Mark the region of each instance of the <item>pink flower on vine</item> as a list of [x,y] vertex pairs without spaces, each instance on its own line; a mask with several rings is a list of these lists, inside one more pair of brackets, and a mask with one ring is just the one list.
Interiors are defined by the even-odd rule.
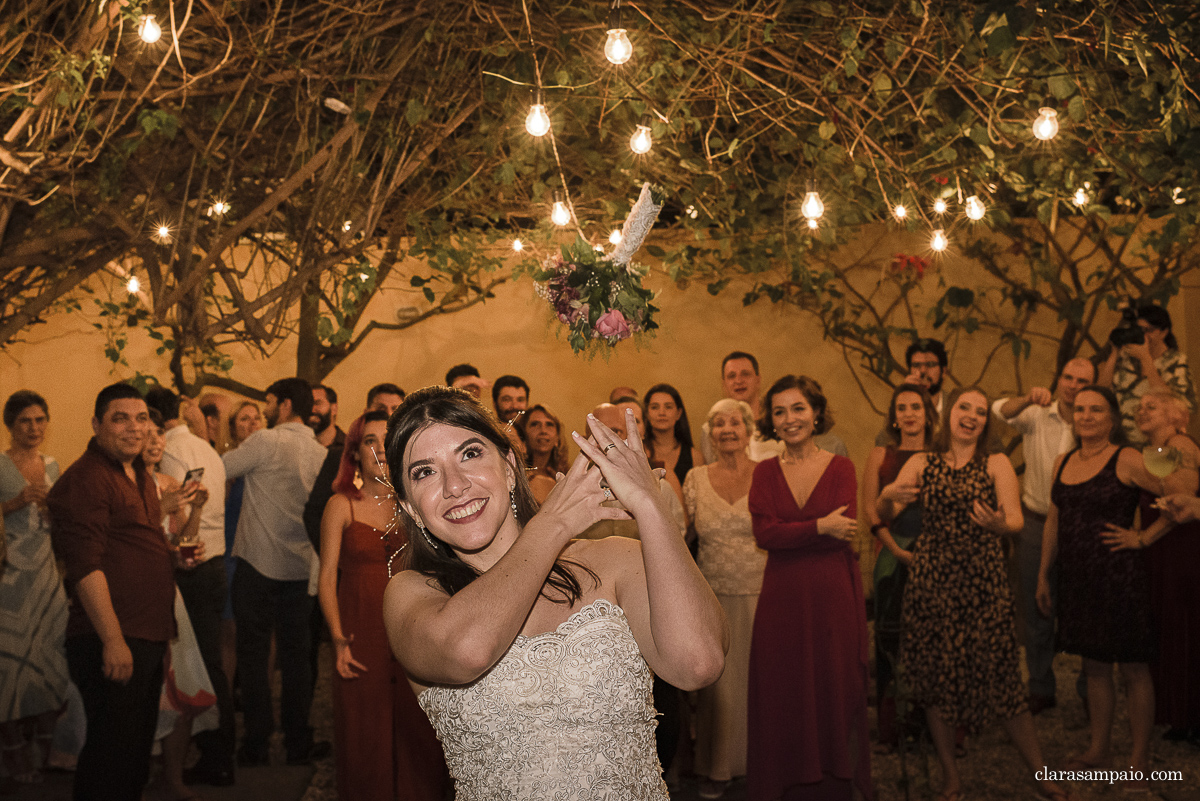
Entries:
[[594,327],[596,332],[600,335],[607,338],[615,338],[619,340],[627,338],[631,335],[630,328],[623,314],[618,309],[610,309],[598,318]]

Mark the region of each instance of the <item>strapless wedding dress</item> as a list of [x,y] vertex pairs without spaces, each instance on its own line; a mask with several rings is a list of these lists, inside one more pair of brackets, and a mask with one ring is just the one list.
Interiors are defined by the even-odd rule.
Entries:
[[652,677],[620,607],[602,598],[579,610],[554,631],[527,638],[519,635],[503,658],[483,677],[465,686],[434,686],[422,692],[418,699],[442,742],[450,772],[456,783],[457,801],[665,801],[669,798],[655,749],[656,714],[652,702]]

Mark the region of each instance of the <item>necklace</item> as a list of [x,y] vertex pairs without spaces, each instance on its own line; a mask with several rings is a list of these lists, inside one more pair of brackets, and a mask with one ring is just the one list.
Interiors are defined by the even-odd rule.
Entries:
[[1081,445],[1079,451],[1079,456],[1080,460],[1085,461],[1092,459],[1108,450],[1110,443],[1106,443],[1098,449],[1090,453],[1086,453]]
[[811,444],[811,448],[806,448],[806,453],[800,456],[793,457],[786,447],[780,454],[779,458],[780,464],[800,464],[807,461],[818,453],[820,448],[814,444]]

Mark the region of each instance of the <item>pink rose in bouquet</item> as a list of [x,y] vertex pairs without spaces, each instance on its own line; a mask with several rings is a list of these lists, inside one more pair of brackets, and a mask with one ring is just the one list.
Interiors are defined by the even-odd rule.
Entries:
[[607,338],[614,338],[618,340],[628,338],[631,334],[630,328],[623,314],[615,308],[607,311],[597,319],[594,327],[597,334]]

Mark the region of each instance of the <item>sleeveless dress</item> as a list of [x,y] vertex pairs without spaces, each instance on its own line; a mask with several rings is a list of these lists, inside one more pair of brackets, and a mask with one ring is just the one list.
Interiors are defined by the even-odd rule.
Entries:
[[386,548],[380,530],[354,519],[351,503],[351,522],[343,531],[339,557],[338,606],[344,633],[355,635],[350,649],[355,659],[368,669],[349,681],[333,671],[335,750],[338,796],[342,799],[400,799],[404,801],[441,801],[449,781],[437,739],[417,703],[404,671],[391,655],[382,615],[384,591],[388,582]]
[[[1176,526],[1147,549],[1150,566],[1151,605],[1157,639],[1157,654],[1150,664],[1155,694],[1156,709],[1155,722],[1176,729],[1200,729],[1200,521],[1190,521]],[[1157,497],[1142,491],[1141,522],[1143,529],[1156,521],[1161,512],[1152,506]]]
[[[879,741],[885,743],[894,743],[897,737],[894,674],[900,651],[902,605],[909,568],[897,560],[890,550],[882,547],[877,555],[873,573],[876,668],[876,700]],[[910,503],[887,527],[898,547],[911,552],[922,527],[922,508],[920,503]],[[899,449],[888,445],[878,472],[878,486],[882,488],[895,481],[901,469],[913,455],[921,451]]]
[[963,725],[973,734],[995,718],[1009,719],[1027,710],[1020,670],[1015,621],[1015,602],[1008,582],[1001,537],[973,523],[969,516],[977,499],[996,508],[996,489],[985,464],[973,459],[959,469],[952,469],[943,457],[931,454],[922,475],[920,501],[923,508],[923,529],[915,547],[903,604],[901,657],[912,702],[924,708],[936,707],[944,721],[952,727]]
[[1102,539],[1107,522],[1128,528],[1133,524],[1140,497],[1140,488],[1123,484],[1116,475],[1116,465],[1121,451],[1120,447],[1094,477],[1078,484],[1063,484],[1060,474],[1075,450],[1064,459],[1051,490],[1051,499],[1058,511],[1058,645],[1061,650],[1101,662],[1149,662],[1154,654],[1148,562],[1144,550],[1112,551]]
[[532,637],[518,636],[506,654],[482,677],[466,686],[431,686],[418,697],[442,743],[459,801],[669,801],[655,749],[655,712],[651,699],[651,675],[620,607],[600,598],[575,613],[555,630]]
[[747,794],[749,801],[771,801],[775,799],[872,797],[868,719],[868,643],[865,600],[857,555],[850,544],[817,533],[817,520],[845,504],[848,518],[856,515],[857,483],[855,467],[846,457],[834,455],[802,507],[798,507],[777,457],[759,463],[755,468],[748,501],[756,542],[769,553],[753,627],[749,672]]
[[[55,563],[50,541],[48,519],[34,503],[4,516],[2,536],[6,538],[7,554],[0,583],[0,722],[14,721],[60,709],[66,699],[69,679],[64,647],[68,602]],[[8,501],[18,495],[28,483],[7,454],[0,453],[0,501]],[[50,486],[59,474],[57,461],[43,455],[46,485]]]
[[745,775],[747,755],[747,708],[749,661],[753,625],[767,554],[755,544],[747,495],[731,504],[718,494],[710,482],[708,465],[690,471],[683,485],[685,507],[698,535],[698,566],[725,611],[729,629],[729,646],[722,675],[715,683],[697,692],[696,733],[694,760],[696,773],[718,781]]

